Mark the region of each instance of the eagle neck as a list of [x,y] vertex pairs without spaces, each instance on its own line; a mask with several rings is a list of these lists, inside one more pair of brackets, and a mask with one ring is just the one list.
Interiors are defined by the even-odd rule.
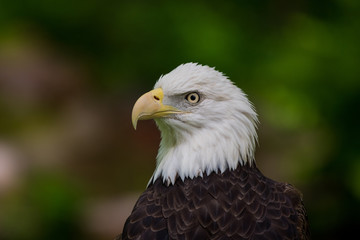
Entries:
[[[187,125],[183,127],[178,126],[174,127],[165,120],[159,118],[156,122],[161,132],[161,139],[160,146],[157,157],[157,165],[150,183],[162,177],[163,182],[167,184],[174,184],[178,176],[183,182],[185,178],[201,177],[205,174],[209,175],[211,172],[222,173],[227,169],[231,170],[236,169],[239,165],[243,165],[247,163],[251,166],[254,161],[254,141],[253,136],[247,136],[241,129],[228,125],[221,129],[217,126],[206,128],[199,128],[196,126]],[[237,120],[234,124],[240,124]]]

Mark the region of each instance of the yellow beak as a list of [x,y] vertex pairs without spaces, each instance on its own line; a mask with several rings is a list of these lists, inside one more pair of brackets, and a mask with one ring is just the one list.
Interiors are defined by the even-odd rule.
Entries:
[[145,120],[157,118],[164,117],[168,116],[172,114],[181,113],[182,111],[178,109],[171,106],[165,105],[162,103],[164,96],[162,88],[158,88],[146,93],[139,98],[136,102],[133,108],[132,113],[132,123],[136,131],[137,121],[140,120]]

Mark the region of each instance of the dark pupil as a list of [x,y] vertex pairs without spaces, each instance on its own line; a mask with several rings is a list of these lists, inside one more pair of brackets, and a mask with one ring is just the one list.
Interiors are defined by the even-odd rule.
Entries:
[[191,95],[190,98],[193,102],[194,101],[196,100],[196,96],[195,95]]

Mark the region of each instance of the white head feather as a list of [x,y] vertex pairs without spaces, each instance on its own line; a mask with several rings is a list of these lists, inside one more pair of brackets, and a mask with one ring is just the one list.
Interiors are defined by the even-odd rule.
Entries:
[[[178,176],[183,180],[187,178],[192,178],[213,172],[223,172],[227,169],[235,169],[239,164],[243,165],[247,163],[251,165],[254,160],[254,151],[257,140],[256,125],[258,121],[256,112],[242,90],[234,85],[226,76],[212,68],[192,63],[188,63],[179,66],[168,74],[160,77],[154,88],[162,88],[164,95],[164,101],[173,101],[171,96],[182,96],[190,92],[198,92],[202,100],[196,105],[187,108],[179,102],[177,107],[182,106],[188,113],[175,115],[170,118],[160,118],[155,120],[161,132],[161,141],[157,159],[157,165],[152,178],[152,182],[160,177],[169,184],[173,184]],[[184,97],[179,99],[185,101]]]

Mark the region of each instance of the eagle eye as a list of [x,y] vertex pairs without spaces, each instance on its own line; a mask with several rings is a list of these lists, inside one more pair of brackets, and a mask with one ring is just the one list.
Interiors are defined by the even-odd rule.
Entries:
[[198,93],[194,92],[187,94],[185,98],[188,102],[194,104],[194,103],[198,103],[200,99],[200,97]]

